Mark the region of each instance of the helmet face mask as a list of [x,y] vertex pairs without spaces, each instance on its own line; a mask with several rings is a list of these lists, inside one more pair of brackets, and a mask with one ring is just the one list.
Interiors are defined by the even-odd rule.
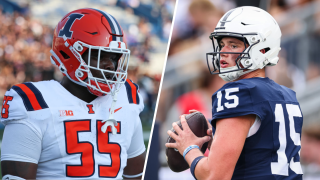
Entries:
[[[77,42],[87,48],[87,52],[84,53],[83,56],[80,56],[80,65],[76,71],[75,76],[79,81],[87,86],[90,92],[93,91],[103,93],[100,95],[113,94],[119,90],[121,86],[125,83],[125,79],[127,78],[127,72],[130,55],[130,50],[126,49],[105,47],[97,46],[93,46],[86,44],[82,42]],[[83,75],[87,75],[86,79],[82,80]],[[104,66],[108,68],[104,68]]]
[[[278,53],[280,50],[280,44],[281,32],[279,26],[270,14],[261,9],[254,7],[250,7],[241,7],[230,10],[221,18],[213,33],[208,37],[211,39],[213,47],[213,52],[206,53],[207,65],[211,74],[218,74],[224,81],[232,81],[236,80],[241,76],[256,70],[261,69],[268,65],[275,65],[278,61]],[[243,42],[244,46],[244,50],[241,52],[219,52],[222,50],[219,43],[224,37],[230,37],[235,38]],[[235,65],[231,67],[221,68],[220,65],[221,54],[238,54],[238,56],[234,59]],[[263,49],[267,51],[262,52]]]
[[[226,32],[222,33],[212,32],[209,38],[211,39],[213,47],[213,52],[209,53],[206,53],[207,65],[209,70],[211,74],[220,74],[232,72],[237,71],[246,70],[252,66],[252,64],[248,60],[247,63],[240,63],[248,59],[250,59],[250,54],[248,53],[254,44],[250,46],[249,47],[246,38],[245,40],[245,35],[257,35],[255,34],[241,34],[229,32]],[[223,37],[232,37],[238,39],[242,41],[244,45],[244,50],[241,52],[220,52],[222,48],[221,47],[219,43]],[[225,68],[221,68],[220,65],[221,54],[238,54],[238,57],[234,60],[236,65],[237,69]]]
[[88,9],[78,9],[67,14],[58,24],[54,32],[53,43],[51,52],[52,56],[50,58],[52,63],[58,66],[60,71],[73,82],[82,86],[86,86],[91,93],[98,96],[109,94],[113,95],[120,90],[121,86],[124,85],[126,78],[130,55],[130,51],[126,46],[125,37],[121,27],[115,18],[109,14],[100,10],[86,8]]

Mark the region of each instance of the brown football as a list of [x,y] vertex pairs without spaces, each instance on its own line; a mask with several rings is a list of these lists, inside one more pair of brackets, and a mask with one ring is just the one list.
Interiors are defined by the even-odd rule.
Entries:
[[[198,137],[203,137],[207,135],[208,124],[207,123],[206,119],[202,113],[198,112],[194,112],[194,113],[189,114],[185,117],[188,124],[192,132]],[[180,172],[185,170],[189,168],[188,164],[178,150],[173,148],[166,148],[166,150],[167,162],[171,170],[175,172]],[[208,142],[204,143],[201,149],[203,153],[205,152],[208,146]],[[167,140],[167,143],[175,143],[175,140],[169,136]],[[180,128],[183,129],[181,123],[181,121],[176,122]],[[173,128],[172,131],[177,134],[174,130]]]

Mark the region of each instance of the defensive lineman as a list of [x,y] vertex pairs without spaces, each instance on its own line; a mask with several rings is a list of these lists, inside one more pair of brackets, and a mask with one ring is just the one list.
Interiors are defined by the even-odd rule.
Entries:
[[124,34],[117,20],[109,14],[101,10],[87,8],[73,11],[67,14],[56,26],[53,39],[51,62],[59,67],[60,71],[65,75],[61,83],[54,81],[43,81],[35,83],[29,82],[13,86],[5,95],[1,115],[1,121],[6,125],[1,150],[1,163],[3,179],[72,179],[76,178],[87,179],[104,179],[141,178],[145,156],[145,148],[142,135],[142,129],[139,114],[143,109],[143,101],[139,93],[137,85],[127,78],[127,73],[130,51],[126,46]]

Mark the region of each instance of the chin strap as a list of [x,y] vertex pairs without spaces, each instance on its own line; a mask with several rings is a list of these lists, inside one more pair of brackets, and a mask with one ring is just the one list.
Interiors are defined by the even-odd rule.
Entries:
[[111,128],[112,134],[117,134],[117,130],[115,126],[117,126],[117,121],[114,119],[113,118],[114,113],[115,105],[117,101],[117,97],[118,93],[117,91],[113,94],[111,94],[112,98],[112,102],[109,114],[109,119],[105,120],[102,121],[102,123],[106,122],[105,123],[101,128],[101,130],[104,134],[105,133],[109,125]]
[[[244,72],[243,70],[236,71],[225,73],[219,74],[220,78],[224,79],[223,80],[228,82],[236,80],[243,75],[251,72],[257,69],[248,69],[248,70]],[[223,72],[235,70],[239,69],[238,68],[237,66],[233,66],[231,67],[225,68],[221,68],[220,71]]]

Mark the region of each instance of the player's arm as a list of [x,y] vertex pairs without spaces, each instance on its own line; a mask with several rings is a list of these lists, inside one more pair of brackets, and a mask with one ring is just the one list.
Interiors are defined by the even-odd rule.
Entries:
[[33,163],[26,162],[12,161],[3,161],[2,160],[1,165],[2,176],[9,175],[15,176],[26,179],[36,179],[36,174],[38,165]]
[[[35,111],[32,105],[24,102],[38,102],[38,100],[33,99],[33,100],[28,97],[33,97],[40,92],[39,91],[35,91],[36,87],[30,83],[16,85],[6,92],[2,106],[1,121],[5,126],[1,148],[1,164],[2,176],[11,175],[26,179],[35,179],[36,177],[37,165],[40,158],[42,146],[42,128],[46,127],[46,123],[37,120],[42,120],[50,116],[49,110],[39,108]],[[25,90],[27,86],[29,90]],[[33,87],[30,90],[29,87]]]
[[131,137],[131,142],[129,147],[127,151],[128,156],[127,159],[127,165],[124,169],[123,176],[124,179],[142,179],[143,170],[145,161],[145,157],[146,155],[145,150],[146,150],[144,142],[142,124],[139,115],[140,111],[136,109],[139,106],[134,105],[129,108],[127,112],[128,118],[129,118],[134,122],[133,127],[133,133]]
[[[196,167],[195,174],[198,179],[217,179],[221,180],[226,179],[231,179],[234,171],[235,166],[241,153],[248,133],[251,126],[254,122],[256,115],[247,115],[245,116],[237,117],[218,120],[216,123],[216,130],[214,138],[212,142],[211,149],[210,153],[208,158],[200,161]],[[191,156],[198,156],[195,154],[189,154],[189,157],[186,157],[190,165],[195,157]],[[208,177],[202,172],[207,172]]]
[[140,179],[142,178],[142,174],[144,166],[146,153],[144,151],[142,154],[136,157],[128,159],[127,161],[127,165],[124,169],[124,179]]
[[[209,155],[209,157],[201,159],[196,166],[195,171],[195,175],[198,180],[207,179],[213,180],[217,179],[218,180],[231,179],[234,169],[242,150],[246,138],[250,128],[253,123],[255,119],[255,115],[247,115],[243,116],[231,118],[221,119],[216,122],[216,130]],[[175,123],[173,126],[175,130],[178,134],[178,136],[173,133],[169,132],[168,134],[176,140],[176,143],[166,144],[167,147],[177,148],[182,155],[187,146],[196,144],[197,145],[202,146],[203,143],[209,140],[208,138],[197,138],[192,132],[186,122],[184,116],[181,116],[181,121],[184,130],[181,130]],[[190,167],[196,157],[203,156],[203,155],[199,149],[191,149],[185,157]]]

